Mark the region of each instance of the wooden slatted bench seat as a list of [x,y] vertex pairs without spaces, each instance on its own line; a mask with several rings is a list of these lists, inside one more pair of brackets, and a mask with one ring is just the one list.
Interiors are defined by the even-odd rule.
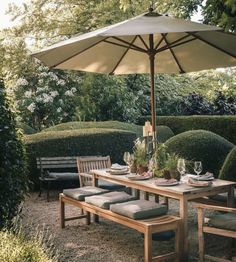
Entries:
[[[85,202],[74,199],[65,195],[62,192],[60,195],[60,214],[61,228],[65,228],[65,222],[81,218],[86,218],[86,224],[90,224],[90,215],[91,213],[112,221],[136,230],[144,234],[144,262],[153,262],[169,260],[170,261],[180,261],[180,249],[179,245],[180,227],[180,223],[181,219],[178,217],[170,215],[165,215],[157,217],[147,219],[139,220],[135,220],[122,215],[118,214],[106,209],[101,208]],[[175,251],[162,255],[152,257],[152,233],[168,231],[172,229],[175,233]],[[66,218],[65,215],[65,204],[69,204],[80,208],[84,210],[86,213],[76,217]]]
[[[37,166],[37,167],[40,171],[40,175],[39,179],[40,183],[40,187],[39,196],[41,196],[42,189],[44,184],[46,184],[47,194],[47,201],[49,201],[49,195],[50,185],[52,182],[65,180],[70,181],[78,181],[78,187],[79,185],[79,176],[77,170],[77,158],[74,156],[71,156],[67,157],[40,157],[36,158]],[[70,172],[67,170],[76,170],[76,172]]]

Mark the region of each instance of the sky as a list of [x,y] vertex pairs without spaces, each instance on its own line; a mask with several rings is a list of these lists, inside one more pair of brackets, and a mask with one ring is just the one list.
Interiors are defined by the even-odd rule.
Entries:
[[[2,29],[8,27],[15,24],[10,21],[10,16],[6,15],[5,14],[6,11],[8,7],[9,2],[10,3],[15,3],[16,5],[20,5],[28,0],[2,0],[0,3],[0,29]],[[200,18],[199,14],[195,14],[192,18],[191,20],[196,21],[198,21]]]

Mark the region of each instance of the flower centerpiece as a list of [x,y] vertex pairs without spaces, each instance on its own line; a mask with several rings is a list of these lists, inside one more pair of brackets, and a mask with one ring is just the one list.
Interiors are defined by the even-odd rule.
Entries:
[[137,169],[137,173],[139,174],[143,174],[143,173],[148,171],[148,166],[149,160],[148,155],[146,149],[146,145],[144,139],[142,142],[139,138],[135,141],[134,150],[134,164],[136,165]]

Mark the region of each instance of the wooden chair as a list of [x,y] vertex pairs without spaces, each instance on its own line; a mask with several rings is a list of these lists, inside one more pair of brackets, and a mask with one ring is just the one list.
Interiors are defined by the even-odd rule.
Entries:
[[[193,203],[193,207],[198,208],[198,228],[199,250],[199,261],[201,262],[205,261],[205,259],[213,261],[224,262],[236,261],[236,257],[234,257],[230,260],[216,257],[211,255],[205,255],[204,238],[204,233],[213,234],[227,237],[232,238],[235,242],[236,237],[236,208],[231,208],[223,206],[216,205],[216,204],[212,205],[208,204],[209,200],[206,205],[203,199],[199,202]],[[208,210],[220,211],[225,212],[212,216],[207,223],[205,222],[204,211],[205,209]],[[228,219],[235,222],[231,223],[231,225]],[[211,202],[214,203],[216,202]]]
[[[111,167],[111,163],[110,156],[89,156],[83,157],[85,156],[80,156],[78,157],[77,158],[77,163],[78,171],[80,182],[80,187],[93,185],[92,184],[92,174],[90,174],[90,170],[95,169],[104,169],[109,168]],[[98,186],[105,189],[112,190],[125,190],[125,188],[123,185],[107,182],[108,181],[99,180],[99,182]]]

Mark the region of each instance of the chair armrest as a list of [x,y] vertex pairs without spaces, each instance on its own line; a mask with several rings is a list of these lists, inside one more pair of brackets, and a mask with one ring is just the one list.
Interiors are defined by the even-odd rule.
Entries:
[[206,209],[218,211],[231,212],[236,212],[236,208],[233,208],[221,206],[209,204],[207,203],[195,202],[192,204],[194,208],[202,209]]

